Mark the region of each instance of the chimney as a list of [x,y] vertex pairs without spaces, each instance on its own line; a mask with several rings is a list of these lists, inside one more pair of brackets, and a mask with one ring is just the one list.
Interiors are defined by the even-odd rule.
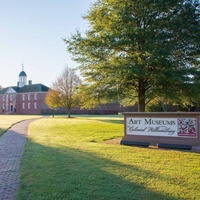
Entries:
[[32,80],[29,80],[29,85],[32,85]]
[[17,86],[19,87],[19,82],[17,82]]

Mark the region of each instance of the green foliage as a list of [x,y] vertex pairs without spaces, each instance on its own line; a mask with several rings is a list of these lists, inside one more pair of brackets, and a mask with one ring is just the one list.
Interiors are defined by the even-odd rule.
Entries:
[[152,103],[148,104],[147,109],[148,112],[167,112],[170,105],[166,104],[163,103],[163,102],[160,102],[156,103]]
[[200,199],[200,182],[198,181],[200,177],[200,163],[199,154],[193,152],[146,148],[132,147],[119,145],[119,138],[123,136],[123,120],[122,116],[80,116],[82,117],[70,118],[60,117],[38,120],[30,124],[27,143],[21,163],[21,184],[17,200],[23,200],[70,199],[90,200],[99,199],[106,200],[115,199],[119,200],[123,199],[130,200],[136,199],[155,200],[177,200]]
[[100,90],[92,85],[81,84],[79,87],[78,100],[79,98],[79,107],[82,109],[89,109],[93,108],[97,106],[101,103],[101,104],[105,104],[108,102],[102,98],[104,97],[100,98],[100,95],[102,96],[102,93],[100,94]]
[[167,112],[170,106],[176,106],[178,112],[179,111],[194,111],[196,107],[200,104],[199,99],[200,101],[200,89],[199,84],[196,84],[194,80],[192,83],[186,83],[179,87],[179,92],[178,90],[174,96],[174,93],[172,92],[168,94],[167,93],[163,94],[162,93],[157,97],[150,101],[150,102],[147,106],[148,111],[162,111]]
[[195,109],[197,105],[193,106],[195,105],[188,105],[184,104],[183,106],[183,104],[179,104],[178,106],[177,104],[177,111],[187,112],[191,112],[196,110]]
[[64,40],[67,46],[67,50],[72,54],[74,60],[80,63],[80,68],[87,84],[91,85],[99,91],[100,97],[121,101],[125,99],[130,99],[139,103],[139,111],[144,111],[147,103],[152,99],[163,93],[172,95],[176,95],[185,82],[191,82],[192,77],[198,73],[199,63],[199,48],[200,44],[199,40],[200,36],[200,10],[198,2],[179,0],[169,1],[163,0],[159,1],[139,0],[98,0],[91,8],[84,18],[90,22],[90,28],[83,37],[79,32]]

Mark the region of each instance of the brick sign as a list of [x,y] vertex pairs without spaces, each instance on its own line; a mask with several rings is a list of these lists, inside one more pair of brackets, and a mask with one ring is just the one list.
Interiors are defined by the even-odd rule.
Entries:
[[177,113],[124,113],[124,136],[121,141],[121,144],[140,144],[153,145],[164,144],[182,145],[199,146],[200,144],[199,118],[200,113]]
[[164,137],[162,136],[169,137],[197,137],[197,118],[139,118],[127,117],[126,120],[126,134],[131,135],[136,135],[153,136],[157,136]]

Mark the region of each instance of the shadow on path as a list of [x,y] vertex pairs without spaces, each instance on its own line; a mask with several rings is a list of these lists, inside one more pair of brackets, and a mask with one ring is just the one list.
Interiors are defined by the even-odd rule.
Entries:
[[24,146],[26,142],[26,139],[28,127],[31,122],[35,120],[36,119],[32,119],[30,120],[26,120],[14,125],[6,132],[0,137],[0,200],[11,200],[15,199],[15,196],[19,188],[20,184],[20,162],[22,155],[24,151]]

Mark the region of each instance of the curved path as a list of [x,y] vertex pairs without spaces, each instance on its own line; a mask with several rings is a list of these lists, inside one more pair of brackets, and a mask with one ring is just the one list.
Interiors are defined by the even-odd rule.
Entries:
[[0,200],[14,200],[20,185],[20,161],[24,151],[24,146],[25,146],[28,127],[31,122],[35,120],[36,119],[31,119],[33,120],[26,120],[14,125],[5,133],[0,138]]

